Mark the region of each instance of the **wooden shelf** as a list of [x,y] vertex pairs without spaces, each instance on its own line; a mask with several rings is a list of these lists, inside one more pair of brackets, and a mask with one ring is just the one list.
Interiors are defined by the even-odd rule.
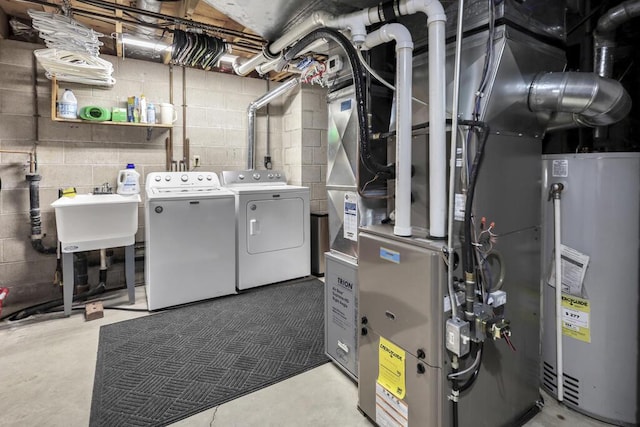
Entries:
[[154,124],[144,123],[124,122],[102,121],[97,121],[77,119],[70,119],[60,118],[56,116],[54,111],[51,118],[53,121],[70,123],[83,124],[107,125],[126,126],[132,126],[152,128],[164,128],[169,129],[174,126],[171,124]]
[[169,129],[173,128],[173,124],[168,124],[125,122],[103,121],[99,121],[76,119],[57,118],[57,104],[56,106],[58,91],[58,85],[55,77],[51,79],[52,86],[51,93],[51,120],[56,122],[80,124],[106,125],[117,126],[124,126],[143,127],[147,128],[147,140],[150,140],[151,132],[154,128]]

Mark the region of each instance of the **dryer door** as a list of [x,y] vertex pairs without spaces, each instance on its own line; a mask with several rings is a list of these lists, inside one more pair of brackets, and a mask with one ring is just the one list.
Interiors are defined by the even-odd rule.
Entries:
[[247,222],[247,250],[249,254],[256,254],[267,252],[299,247],[304,244],[304,202],[302,198],[292,198],[261,200],[250,201],[245,205]]

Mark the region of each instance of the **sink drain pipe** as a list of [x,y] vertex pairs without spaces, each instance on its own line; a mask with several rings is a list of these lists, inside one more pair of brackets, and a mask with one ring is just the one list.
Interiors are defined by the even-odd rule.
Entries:
[[39,184],[41,180],[41,175],[34,173],[26,174],[26,179],[29,183],[30,209],[31,237],[31,242],[33,249],[43,254],[57,254],[57,247],[49,247],[45,246],[42,240],[45,236],[42,232],[41,214],[40,210],[39,191]]

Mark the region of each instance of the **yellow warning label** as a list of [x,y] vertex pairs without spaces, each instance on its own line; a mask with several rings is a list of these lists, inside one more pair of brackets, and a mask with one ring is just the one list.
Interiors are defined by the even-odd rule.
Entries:
[[562,294],[562,323],[563,335],[571,337],[584,342],[590,343],[590,304],[589,300],[584,299],[572,296],[566,294]]
[[405,351],[391,342],[380,336],[379,351],[379,372],[377,382],[383,387],[399,399],[403,399],[406,393],[405,386]]

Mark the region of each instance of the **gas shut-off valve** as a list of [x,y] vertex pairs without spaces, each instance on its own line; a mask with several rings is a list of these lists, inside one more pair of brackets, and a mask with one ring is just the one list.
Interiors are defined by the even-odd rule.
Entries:
[[466,315],[466,319],[452,318],[447,320],[446,325],[446,349],[458,356],[463,356],[469,353],[471,342],[484,342],[488,337],[495,341],[504,338],[508,340],[511,335],[510,322],[502,315],[496,313],[496,309],[506,303],[506,293],[502,291],[497,291],[495,295],[490,294],[488,299],[492,304],[486,304],[478,302],[474,303],[473,315]]

